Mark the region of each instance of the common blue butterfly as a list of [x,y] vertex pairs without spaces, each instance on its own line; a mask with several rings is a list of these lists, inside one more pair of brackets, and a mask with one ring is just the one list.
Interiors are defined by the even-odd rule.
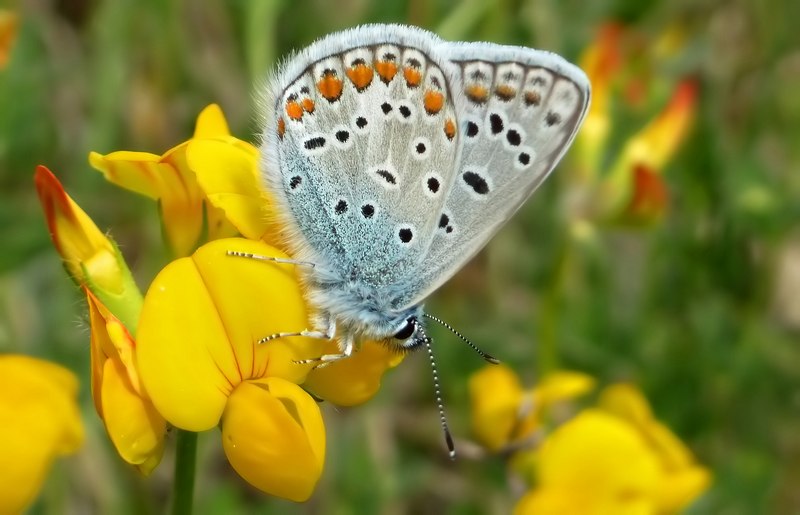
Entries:
[[477,253],[544,180],[568,148],[588,111],[590,88],[585,73],[557,55],[533,49],[485,43],[446,42],[427,30],[401,25],[367,25],[326,36],[288,59],[265,89],[262,101],[263,117],[262,172],[287,229],[287,242],[304,280],[315,328],[299,333],[282,333],[265,339],[299,334],[337,340],[341,353],[318,358],[324,364],[350,355],[361,340],[384,340],[404,350],[426,345],[433,363],[430,342],[423,323],[423,301]]

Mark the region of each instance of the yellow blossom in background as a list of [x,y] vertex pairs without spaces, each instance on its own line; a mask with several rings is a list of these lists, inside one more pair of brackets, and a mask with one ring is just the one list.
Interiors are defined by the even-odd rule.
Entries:
[[[212,104],[199,115],[193,139],[178,145],[160,156],[144,152],[119,151],[104,155],[94,152],[90,153],[89,160],[92,166],[103,173],[107,180],[121,187],[146,196],[158,201],[166,241],[175,256],[187,256],[200,244],[205,229],[209,240],[236,235],[237,228],[232,226],[224,214],[208,200],[191,165],[193,161],[189,153],[192,143],[200,141],[219,141],[238,148],[243,152],[255,155],[257,151],[248,144],[231,137],[224,117],[218,106]],[[222,177],[227,173],[226,168],[219,168],[214,171]]]
[[708,488],[711,482],[711,474],[706,468],[697,464],[690,451],[670,429],[654,418],[649,405],[642,393],[631,385],[620,384],[607,387],[600,396],[599,408],[629,423],[637,429],[657,459],[660,471],[660,478],[656,494],[659,507],[664,512],[673,512],[681,510]]
[[6,67],[10,59],[12,50],[17,38],[18,30],[18,17],[16,13],[7,9],[0,9],[0,72]]
[[655,491],[658,479],[658,462],[633,427],[610,415],[594,409],[589,408],[553,431],[535,453],[537,486],[520,500],[514,511],[515,515],[561,515],[565,514],[600,515],[639,515],[656,514]]
[[92,393],[96,411],[104,423],[109,436],[121,457],[127,462],[137,467],[146,476],[157,466],[162,457],[166,432],[166,421],[154,408],[139,379],[136,363],[136,343],[122,323],[102,305],[90,291],[86,290],[91,330],[91,365]]
[[78,381],[73,373],[59,365],[35,358],[19,355],[0,355],[0,452],[3,462],[0,472],[0,513],[21,513],[33,502],[42,486],[54,460],[58,457],[75,453],[83,443],[84,433],[77,401]]
[[535,481],[535,487],[522,497],[515,510],[516,515],[544,515],[570,513],[593,515],[620,514],[653,515],[679,512],[706,490],[710,483],[710,474],[707,469],[696,464],[687,448],[668,428],[654,419],[646,400],[638,390],[628,385],[615,385],[603,390],[597,407],[583,410],[580,414],[553,430],[537,449],[526,451],[518,458],[519,462],[532,469],[530,475]]
[[591,390],[594,386],[594,380],[587,375],[575,372],[559,371],[549,374],[534,389],[524,390],[514,370],[503,364],[486,366],[471,376],[469,383],[471,406],[472,429],[478,440],[490,450],[496,452],[511,444],[522,442],[535,435],[545,421],[545,416],[548,410],[558,403],[577,397]]
[[315,401],[299,387],[312,367],[294,361],[320,356],[321,343],[313,339],[296,337],[280,338],[263,345],[257,343],[260,338],[279,332],[303,330],[308,326],[306,310],[293,265],[271,263],[227,256],[226,251],[233,250],[286,258],[285,254],[262,243],[239,238],[219,240],[206,244],[191,256],[173,261],[155,278],[146,296],[139,327],[137,352],[140,376],[158,411],[174,426],[191,431],[205,431],[222,424],[223,445],[233,468],[250,483],[268,493],[297,501],[305,500],[310,496],[323,468],[325,449],[325,437],[321,415]]
[[36,188],[54,246],[61,256],[68,273],[78,285],[84,285],[96,295],[125,325],[130,330],[134,330],[141,305],[142,297],[120,252],[115,243],[100,231],[93,221],[69,196],[53,173],[43,165],[36,168],[34,179]]

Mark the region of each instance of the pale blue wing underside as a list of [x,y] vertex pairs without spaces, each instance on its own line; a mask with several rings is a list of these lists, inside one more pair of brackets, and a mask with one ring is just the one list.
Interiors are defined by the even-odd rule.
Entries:
[[431,33],[406,27],[374,26],[359,28],[316,43],[289,61],[273,86],[274,103],[268,116],[263,149],[266,179],[288,217],[289,226],[294,232],[288,239],[302,259],[318,263],[341,277],[349,277],[378,287],[402,284],[418,269],[429,246],[452,176],[451,170],[459,155],[456,108],[449,86],[455,69],[436,53],[442,42]]
[[460,161],[454,170],[454,185],[444,205],[443,217],[419,272],[409,285],[400,305],[413,305],[421,302],[472,258],[519,208],[555,167],[573,140],[587,111],[590,99],[590,84],[582,71],[555,54],[531,49],[483,43],[444,43],[440,53],[457,66],[458,74],[453,88],[464,93],[459,109],[462,149]]
[[569,146],[589,106],[589,83],[582,72],[556,55],[530,49],[482,43],[446,43],[431,33],[413,27],[377,25],[357,28],[322,39],[289,60],[273,80],[265,95],[265,129],[262,150],[264,175],[290,232],[287,239],[295,256],[331,271],[336,280],[350,279],[390,298],[395,309],[419,304],[474,256],[548,175]]

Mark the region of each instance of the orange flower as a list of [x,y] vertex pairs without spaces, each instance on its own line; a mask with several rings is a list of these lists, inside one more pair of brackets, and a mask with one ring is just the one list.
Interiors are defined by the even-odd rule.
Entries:
[[5,9],[0,9],[0,72],[5,68],[10,60],[11,53],[18,34],[18,18],[15,12]]
[[592,86],[592,98],[590,107],[581,129],[576,138],[576,152],[580,161],[580,173],[587,179],[596,175],[603,158],[602,153],[607,142],[611,127],[611,89],[613,81],[621,65],[620,39],[623,27],[615,23],[608,23],[601,27],[595,40],[583,53],[580,60],[580,66],[586,73]]
[[90,218],[72,199],[64,190],[61,184],[48,168],[39,165],[36,170],[34,178],[36,187],[53,243],[63,260],[66,270],[76,283],[84,285],[90,290],[121,319],[130,331],[135,328],[141,306],[142,297],[124,260],[115,243],[103,234]]
[[601,211],[605,217],[631,222],[653,222],[665,212],[667,198],[666,189],[661,178],[661,174],[666,163],[676,152],[680,144],[689,132],[695,111],[697,88],[694,82],[686,80],[679,84],[666,108],[638,133],[628,140],[616,162],[601,185]]

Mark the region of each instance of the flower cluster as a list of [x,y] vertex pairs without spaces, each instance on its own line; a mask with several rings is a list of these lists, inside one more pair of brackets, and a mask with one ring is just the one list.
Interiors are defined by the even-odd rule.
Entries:
[[575,406],[570,401],[592,390],[595,382],[584,374],[560,371],[547,376],[534,389],[524,390],[515,374],[508,367],[487,367],[473,375],[470,382],[473,430],[477,439],[487,450],[508,455],[511,470],[531,486],[516,504],[516,515],[577,513],[592,514],[625,513],[650,514],[679,512],[707,489],[711,480],[709,471],[696,463],[689,450],[668,428],[654,417],[644,396],[630,384],[618,384],[607,387],[600,394],[597,404],[575,414]]
[[387,348],[371,341],[350,360],[317,369],[296,362],[331,352],[336,343],[299,337],[277,339],[263,346],[257,341],[273,333],[297,331],[309,326],[303,294],[293,266],[227,256],[230,250],[286,258],[269,211],[271,204],[258,179],[258,151],[250,144],[231,136],[220,108],[212,104],[200,114],[193,138],[160,155],[138,152],[90,153],[89,162],[114,184],[158,201],[165,243],[176,257],[156,275],[143,297],[118,247],[65,192],[55,176],[43,166],[36,170],[35,181],[53,241],[71,278],[86,292],[91,324],[92,391],[97,412],[122,459],[148,475],[160,462],[168,426],[195,432],[221,427],[223,449],[233,468],[248,482],[267,493],[298,501],[309,498],[323,470],[325,451],[325,426],[316,400],[310,395],[349,407],[366,401],[377,392],[383,373],[401,360]]
[[[648,71],[680,51],[680,32],[672,27],[655,43],[642,45],[638,34],[612,22],[600,28],[596,40],[583,53],[579,65],[586,71],[592,85],[592,104],[575,142],[576,167],[572,176],[574,186],[567,198],[567,209],[577,227],[585,227],[587,222],[646,226],[662,219],[667,209],[668,192],[661,173],[689,133],[694,116],[698,85],[691,79],[686,77],[676,84]],[[662,106],[660,111],[634,134],[625,134],[619,121],[623,118],[639,118],[642,111],[649,112],[653,104]],[[672,94],[664,106],[664,91],[672,89]]]

